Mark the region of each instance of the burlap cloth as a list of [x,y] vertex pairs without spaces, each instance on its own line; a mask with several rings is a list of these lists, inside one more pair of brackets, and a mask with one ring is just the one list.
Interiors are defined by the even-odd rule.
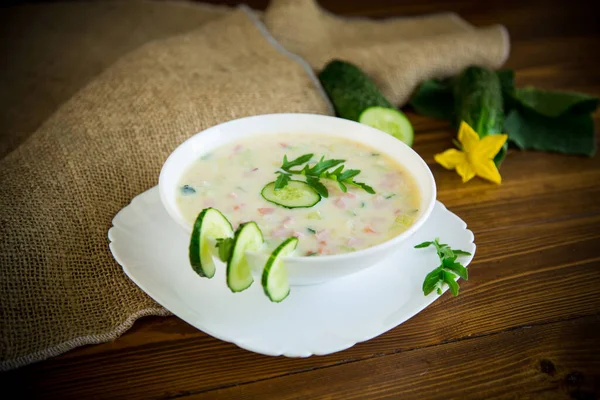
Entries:
[[453,14],[381,21],[337,18],[322,10],[312,0],[277,0],[262,14],[243,8],[230,9],[196,4],[139,1],[37,5],[4,9],[0,19],[2,52],[0,106],[0,266],[0,348],[1,370],[7,370],[56,355],[78,346],[112,340],[128,329],[141,315],[169,315],[127,278],[109,252],[107,234],[113,216],[137,194],[157,184],[158,173],[168,154],[184,139],[207,127],[231,119],[254,114],[284,112],[332,113],[313,72],[334,57],[350,60],[366,70],[395,104],[403,104],[421,79],[451,75],[472,63],[498,68],[508,56],[508,37],[503,26],[475,29]]

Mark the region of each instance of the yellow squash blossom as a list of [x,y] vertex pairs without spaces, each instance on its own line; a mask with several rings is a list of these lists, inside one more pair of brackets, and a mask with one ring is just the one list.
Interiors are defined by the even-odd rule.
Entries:
[[481,138],[466,122],[462,121],[458,133],[458,139],[462,146],[462,151],[457,149],[450,149],[434,156],[435,161],[445,168],[450,170],[455,169],[462,178],[463,183],[472,179],[475,175],[488,180],[497,184],[501,184],[501,176],[493,160],[506,141],[508,136],[504,134],[491,134]]

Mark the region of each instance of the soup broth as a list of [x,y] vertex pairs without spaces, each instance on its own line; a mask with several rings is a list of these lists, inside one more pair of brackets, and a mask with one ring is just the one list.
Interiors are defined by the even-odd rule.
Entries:
[[[234,229],[241,223],[254,220],[261,229],[268,249],[275,247],[289,236],[297,236],[300,240],[295,255],[308,256],[340,254],[367,248],[384,242],[400,234],[413,224],[419,211],[420,195],[414,178],[400,165],[387,155],[362,144],[342,138],[324,135],[302,135],[282,134],[242,140],[220,147],[200,158],[188,169],[179,182],[177,204],[184,218],[192,224],[202,209],[209,207],[217,208],[229,219]],[[361,171],[355,180],[370,185],[376,193],[370,194],[358,187],[348,186],[347,194],[342,191],[336,182],[324,179],[320,181],[328,188],[329,196],[312,207],[288,209],[269,202],[261,196],[262,187],[278,178],[275,172],[281,167],[284,154],[290,160],[308,153],[314,153],[311,166],[323,156],[327,159],[344,159],[346,169],[357,169]],[[292,179],[303,180],[299,174]]]

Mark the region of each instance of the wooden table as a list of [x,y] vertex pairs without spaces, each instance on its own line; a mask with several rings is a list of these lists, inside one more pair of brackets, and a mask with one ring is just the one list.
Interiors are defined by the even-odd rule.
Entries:
[[[61,356],[5,374],[3,378],[48,398],[136,398],[169,399],[239,398],[250,399],[327,398],[478,399],[596,399],[600,395],[600,159],[541,153],[511,151],[501,170],[505,182],[499,187],[477,179],[463,186],[454,172],[446,171],[434,164],[432,155],[447,148],[453,133],[446,124],[408,112],[417,132],[415,149],[431,165],[439,187],[439,200],[464,219],[475,234],[478,250],[470,269],[470,281],[461,283],[461,294],[455,298],[448,293],[415,317],[385,334],[340,353],[304,359],[275,358],[254,354],[210,337],[177,318],[143,318],[116,342],[77,349]],[[475,25],[504,24],[511,34],[512,48],[507,67],[517,70],[517,84],[600,93],[600,32],[597,15],[586,5],[567,1],[494,1],[490,3],[457,0],[428,2],[371,0],[367,2],[322,1],[325,6],[337,14],[381,17],[453,10]],[[266,1],[254,1],[251,5],[264,8]]]

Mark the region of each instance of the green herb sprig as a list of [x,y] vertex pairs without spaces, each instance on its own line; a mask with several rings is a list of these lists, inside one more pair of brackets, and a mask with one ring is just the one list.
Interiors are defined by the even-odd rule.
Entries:
[[230,259],[233,248],[234,242],[234,238],[217,238],[216,246],[218,250],[219,259],[224,262],[226,262]]
[[440,244],[438,237],[434,241],[424,242],[415,246],[415,248],[425,248],[433,245],[436,249],[437,254],[440,260],[441,264],[427,275],[424,281],[422,288],[425,296],[436,290],[438,294],[442,294],[442,289],[444,282],[448,285],[453,295],[457,296],[459,292],[459,286],[455,279],[457,275],[465,280],[468,280],[468,271],[461,263],[456,261],[459,256],[468,256],[472,254],[462,250],[451,249],[447,244]]
[[[343,164],[346,160],[336,159],[331,159],[325,160],[324,156],[314,165],[310,167],[309,162],[312,158],[313,154],[305,154],[293,160],[289,161],[284,154],[283,162],[280,168],[276,173],[278,176],[275,182],[275,190],[281,190],[289,183],[292,175],[303,175],[306,179],[306,183],[316,190],[322,197],[328,198],[328,189],[321,183],[321,179],[329,179],[337,182],[343,193],[347,192],[347,186],[353,186],[358,187],[371,194],[375,194],[374,189],[365,183],[354,181],[354,177],[360,174],[361,170],[350,169],[346,169]],[[303,168],[297,169],[292,168],[305,164]],[[334,168],[336,169],[330,172]]]

